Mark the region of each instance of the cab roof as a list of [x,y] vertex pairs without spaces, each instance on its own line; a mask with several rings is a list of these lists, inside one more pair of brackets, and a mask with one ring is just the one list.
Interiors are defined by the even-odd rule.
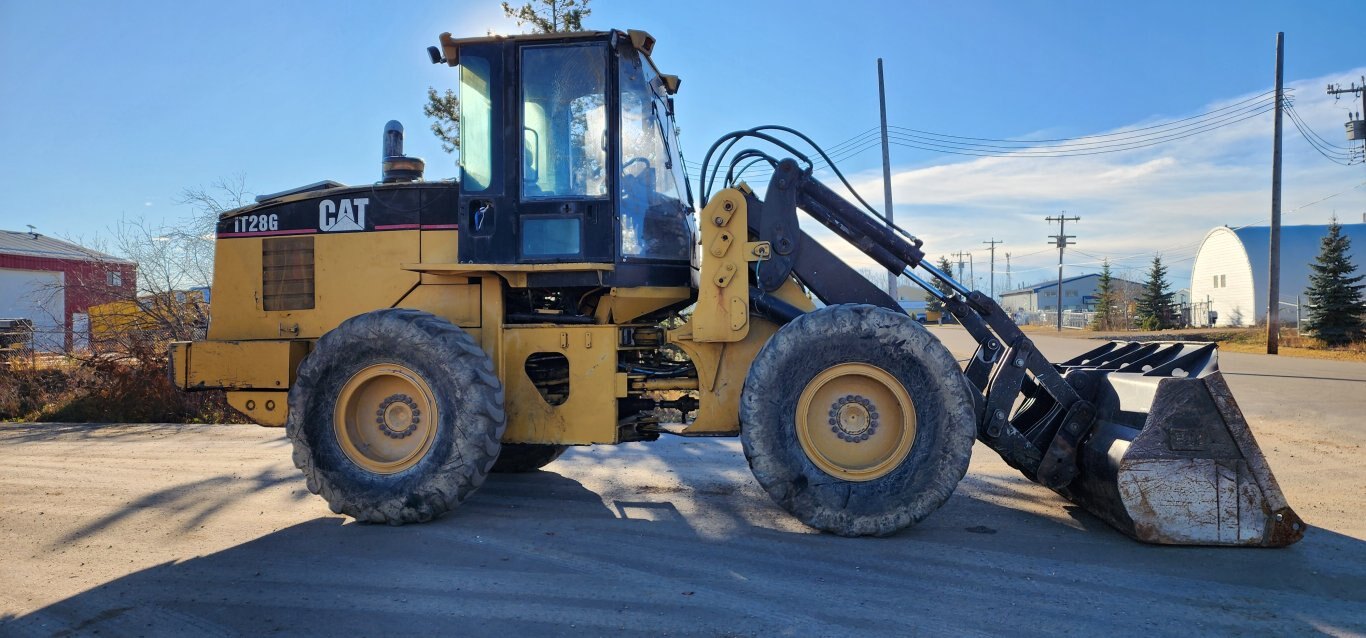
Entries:
[[634,48],[639,51],[664,81],[665,87],[669,94],[675,94],[680,82],[677,76],[662,73],[651,58],[656,39],[644,30],[626,30],[561,32],[505,35],[490,35],[479,37],[455,38],[448,32],[440,34],[440,49],[442,57],[449,66],[458,66],[460,48],[467,45],[505,42],[583,40],[609,39],[614,36],[628,38]]

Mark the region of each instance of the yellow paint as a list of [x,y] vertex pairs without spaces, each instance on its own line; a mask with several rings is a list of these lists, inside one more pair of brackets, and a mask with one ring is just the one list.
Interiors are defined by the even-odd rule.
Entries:
[[614,265],[610,263],[594,263],[586,262],[543,264],[476,264],[424,262],[420,263],[401,263],[400,268],[406,271],[453,276],[476,276],[496,274],[503,278],[512,288],[527,288],[527,277],[529,273],[544,272],[572,272],[595,271],[599,272],[599,283],[603,280],[601,273],[614,270]]
[[[509,325],[503,332],[503,378],[508,428],[502,440],[506,443],[544,443],[567,444],[617,443],[617,399],[621,385],[617,371],[617,326]],[[528,356],[534,353],[559,353],[567,358],[569,366],[569,389],[567,399],[560,405],[549,405],[527,375],[524,367]]]
[[262,237],[218,239],[216,246],[212,315],[208,337],[213,340],[304,338],[316,339],[348,318],[376,309],[391,307],[406,295],[419,281],[418,273],[396,268],[397,264],[419,259],[420,230],[314,235],[315,304],[313,310],[263,311],[262,306]]
[[458,230],[448,230],[432,231],[424,230],[420,232],[421,238],[421,249],[420,258],[423,262],[434,263],[453,263],[458,261]]
[[406,366],[386,363],[368,366],[354,374],[338,392],[332,422],[337,441],[345,455],[362,468],[378,474],[393,474],[410,468],[421,460],[430,449],[439,429],[441,414],[430,386],[420,375]]
[[88,310],[91,343],[98,349],[100,345],[140,332],[158,331],[169,325],[191,326],[202,323],[209,315],[209,307],[200,291],[180,291],[140,297],[136,300],[123,300],[90,306]]
[[229,405],[246,416],[259,425],[270,427],[284,427],[288,414],[288,392],[272,391],[230,391],[226,393]]
[[480,278],[482,317],[480,329],[470,329],[471,336],[477,341],[493,362],[496,374],[506,385],[503,363],[503,351],[504,347],[503,332],[504,325],[503,280],[495,276]]
[[294,380],[295,371],[309,351],[309,341],[271,340],[267,341],[221,341],[175,342],[170,345],[174,379],[178,387],[185,389],[259,389],[288,390]]
[[[699,375],[699,407],[694,421],[683,431],[687,434],[736,434],[740,429],[738,414],[739,401],[745,378],[755,357],[779,327],[763,318],[755,318],[745,338],[737,343],[701,342],[692,339],[693,322],[667,333],[668,342],[681,348],[694,363]],[[804,311],[814,310],[814,304],[793,278],[771,294]]]
[[844,363],[827,368],[807,383],[799,398],[794,417],[794,425],[801,445],[808,458],[820,469],[830,475],[848,481],[868,481],[884,476],[899,466],[912,449],[916,432],[916,414],[911,397],[899,380],[879,367],[863,363]]
[[700,342],[737,342],[743,340],[749,331],[751,323],[748,319],[749,294],[747,242],[748,234],[746,201],[742,191],[733,188],[722,191],[707,204],[700,216],[701,244],[704,248],[698,287],[697,300],[692,319],[691,339]]
[[599,300],[595,315],[601,323],[625,323],[657,310],[685,301],[693,294],[690,287],[638,287],[636,288],[613,288]]
[[[422,310],[447,319],[455,325],[466,328],[480,326],[481,316],[481,286],[477,284],[424,284],[416,287],[395,306]],[[467,281],[461,277],[459,281]]]

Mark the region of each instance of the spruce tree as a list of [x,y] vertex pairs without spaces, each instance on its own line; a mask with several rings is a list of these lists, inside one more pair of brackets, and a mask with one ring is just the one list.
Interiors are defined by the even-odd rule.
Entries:
[[1117,303],[1118,296],[1113,279],[1111,267],[1106,258],[1103,263],[1098,282],[1098,295],[1096,311],[1092,323],[1092,329],[1104,331],[1115,329],[1115,310],[1113,306]]
[[1366,327],[1363,320],[1363,280],[1366,275],[1354,275],[1357,268],[1350,258],[1351,239],[1341,234],[1341,228],[1335,217],[1329,227],[1329,232],[1321,241],[1321,251],[1311,267],[1310,284],[1306,291],[1308,302],[1307,319],[1303,328],[1307,333],[1331,346],[1345,345],[1366,338]]
[[[927,302],[927,310],[931,312],[939,312],[942,320],[943,314],[947,312],[944,304],[937,298],[927,292],[925,299]],[[942,272],[948,273],[952,273],[952,264],[946,256],[941,256],[937,266]],[[952,294],[952,289],[945,283],[935,279],[934,284],[941,294],[947,296]]]
[[1142,292],[1136,301],[1136,318],[1143,330],[1159,330],[1170,327],[1171,306],[1173,293],[1168,290],[1169,285],[1166,279],[1167,269],[1162,263],[1160,255],[1156,255],[1148,272],[1148,278],[1143,287]]

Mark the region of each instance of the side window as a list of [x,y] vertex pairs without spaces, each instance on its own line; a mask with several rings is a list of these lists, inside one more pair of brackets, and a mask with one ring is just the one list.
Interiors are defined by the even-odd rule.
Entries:
[[522,199],[551,198],[600,197],[606,196],[607,176],[605,170],[607,161],[606,48],[600,44],[526,47],[522,51]]
[[463,174],[463,189],[467,192],[479,192],[487,189],[493,180],[493,143],[490,63],[485,57],[467,54],[460,59],[460,119],[459,158]]

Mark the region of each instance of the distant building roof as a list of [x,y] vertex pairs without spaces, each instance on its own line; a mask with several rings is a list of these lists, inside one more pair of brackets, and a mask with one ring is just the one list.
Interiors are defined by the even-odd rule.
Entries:
[[0,254],[44,258],[132,264],[133,262],[80,246],[76,244],[35,233],[0,230]]
[[[1015,288],[1015,290],[1001,292],[1001,296],[1008,295],[1018,295],[1024,292],[1036,292],[1057,287],[1057,281],[1049,281],[1049,283],[1032,286],[1025,288]],[[1100,280],[1100,273],[1091,272],[1073,277],[1069,277],[1063,280],[1064,285],[1076,280],[1087,279],[1087,277],[1096,277]],[[1111,277],[1116,281],[1122,281],[1133,286],[1138,286],[1138,281],[1132,281],[1125,279],[1119,279],[1119,277]]]

